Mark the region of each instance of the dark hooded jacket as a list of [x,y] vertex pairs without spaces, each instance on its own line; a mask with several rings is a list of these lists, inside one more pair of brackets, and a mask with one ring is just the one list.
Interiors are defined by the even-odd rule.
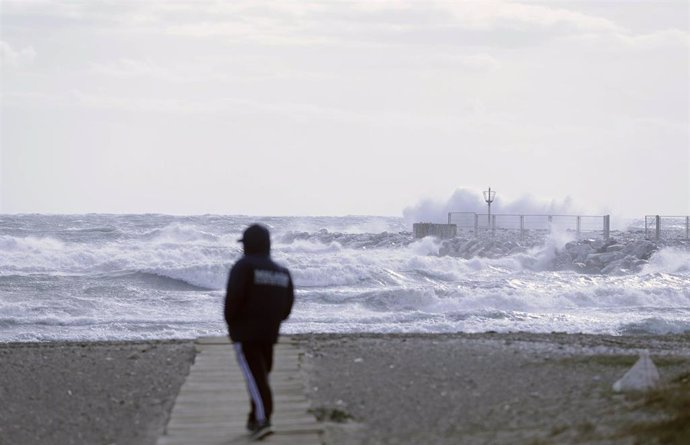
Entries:
[[258,225],[252,225],[245,232],[242,241],[244,245],[244,255],[232,268],[229,275],[225,303],[225,319],[228,325],[230,338],[233,342],[250,343],[276,343],[281,322],[289,316],[294,300],[294,292],[292,280],[288,270],[270,259],[270,237],[267,229]]

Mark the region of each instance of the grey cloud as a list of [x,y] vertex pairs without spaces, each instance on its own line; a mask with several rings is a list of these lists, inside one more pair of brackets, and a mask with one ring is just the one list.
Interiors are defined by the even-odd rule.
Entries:
[[36,52],[33,47],[29,46],[21,49],[15,49],[8,43],[4,41],[0,41],[0,61],[3,66],[7,66],[13,68],[20,68],[28,65],[32,63],[36,56]]
[[[605,8],[583,6],[582,2],[432,2],[100,1],[2,1],[3,39],[10,44],[9,58],[19,61],[22,50],[36,48],[35,61],[16,69],[3,61],[3,154],[15,164],[3,168],[17,172],[4,188],[15,190],[13,203],[23,202],[34,185],[21,173],[23,154],[33,150],[39,160],[47,150],[57,159],[80,159],[81,165],[94,156],[94,141],[107,145],[115,161],[123,150],[148,153],[151,159],[168,158],[170,154],[194,156],[195,165],[216,165],[221,154],[227,163],[260,151],[290,162],[289,175],[297,198],[276,203],[296,213],[330,211],[398,214],[411,196],[441,196],[461,184],[482,184],[492,174],[500,191],[544,190],[546,183],[554,196],[571,195],[596,206],[609,200],[600,193],[606,187],[621,207],[634,214],[662,204],[670,210],[687,207],[687,193],[669,194],[666,190],[688,190],[687,28],[665,8],[660,18],[657,3]],[[79,201],[83,176],[107,177],[111,163],[77,170],[70,176],[56,169],[54,182],[76,183],[74,202]],[[170,203],[183,191],[168,171],[157,170],[161,181],[170,181]],[[235,175],[220,174],[216,190],[243,187]],[[159,164],[136,157],[142,172]],[[271,172],[281,188],[286,167]],[[119,191],[104,193],[103,202],[116,202]],[[249,211],[251,199],[226,211]],[[136,200],[137,193],[130,184],[129,195]],[[191,179],[205,181],[206,174]]]
[[463,47],[475,46],[512,48],[542,44],[550,39],[567,38],[641,46],[687,41],[687,32],[672,30],[646,35],[636,35],[610,20],[570,10],[556,4],[547,6],[509,1],[469,2],[401,2],[321,3],[239,1],[235,2],[176,2],[154,1],[125,3],[96,1],[72,3],[45,0],[38,2],[9,1],[4,14],[10,18],[37,16],[76,21],[94,26],[127,27],[156,33],[163,29],[167,34],[198,38],[221,37],[234,41],[251,41],[267,45],[416,45]]
[[251,41],[267,45],[386,46],[406,46],[413,45],[451,47],[517,48],[544,44],[550,40],[563,38],[614,45],[642,46],[672,44],[687,40],[687,33],[679,30],[667,30],[645,35],[634,34],[610,20],[562,8],[501,1],[497,2],[437,2],[350,3],[321,5],[290,3],[269,3],[270,7],[235,2],[231,5],[203,4],[175,12],[185,15],[183,20],[178,15],[166,29],[169,34],[191,37],[222,37],[235,41]]

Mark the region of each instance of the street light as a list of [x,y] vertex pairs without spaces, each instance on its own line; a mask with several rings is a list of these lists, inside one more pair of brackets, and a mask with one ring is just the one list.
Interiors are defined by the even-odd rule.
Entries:
[[487,202],[488,206],[488,229],[492,228],[491,227],[491,203],[494,201],[496,192],[491,190],[490,186],[488,190],[489,191],[483,191],[483,194],[485,202]]

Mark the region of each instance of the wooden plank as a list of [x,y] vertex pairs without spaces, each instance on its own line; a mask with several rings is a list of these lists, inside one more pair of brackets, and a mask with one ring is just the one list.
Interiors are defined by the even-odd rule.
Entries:
[[[158,440],[158,445],[196,444],[201,445],[228,445],[249,443],[244,423],[250,406],[244,378],[236,362],[235,355],[227,337],[204,337],[197,340],[198,354],[189,374],[178,395],[166,431]],[[308,411],[310,404],[304,393],[304,386],[300,369],[300,351],[298,345],[287,337],[282,337],[274,350],[274,367],[270,377],[274,397],[273,434],[264,439],[264,443],[285,444],[322,445],[323,428]]]

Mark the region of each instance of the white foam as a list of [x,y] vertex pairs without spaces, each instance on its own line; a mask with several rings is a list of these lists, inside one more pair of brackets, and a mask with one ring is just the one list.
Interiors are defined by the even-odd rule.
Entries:
[[20,237],[16,237],[4,235],[0,235],[0,251],[8,253],[15,252],[26,253],[39,252],[45,250],[59,250],[64,247],[64,243],[56,239],[48,237],[38,237],[34,236]]
[[[690,270],[690,251],[685,251],[672,247],[668,247],[662,249],[654,254],[650,259],[648,264],[645,265],[642,271],[643,274],[661,273],[674,274],[687,274]],[[690,282],[685,283],[690,287]]]
[[153,241],[159,243],[172,243],[176,244],[191,243],[213,243],[219,240],[219,236],[213,234],[206,231],[202,230],[195,226],[188,224],[173,223],[162,228],[152,231],[150,235]]

